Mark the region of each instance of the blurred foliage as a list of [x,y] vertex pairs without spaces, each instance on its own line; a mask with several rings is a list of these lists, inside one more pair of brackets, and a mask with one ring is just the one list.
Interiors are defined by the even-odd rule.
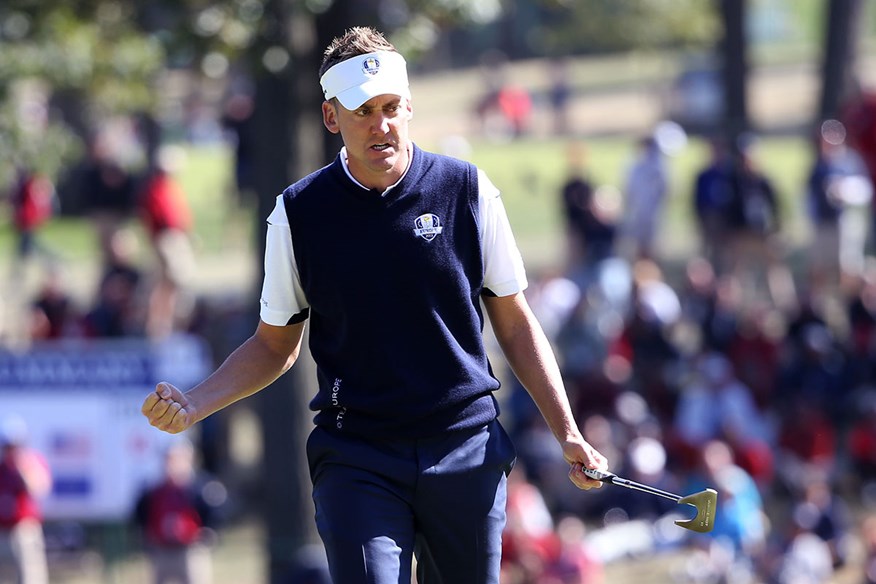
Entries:
[[[31,116],[42,116],[41,112],[23,112],[16,102],[9,100],[0,102],[0,192],[16,178],[17,171],[26,169],[55,180],[60,172],[71,160],[75,160],[82,152],[82,146],[78,137],[64,124],[55,120],[48,120],[41,123],[30,124],[25,121]],[[30,104],[30,107],[40,108],[37,104]]]
[[[53,173],[80,150],[72,146],[88,133],[89,126],[114,115],[158,111],[162,96],[156,94],[157,80],[168,70],[186,70],[193,77],[224,82],[235,68],[254,75],[260,67],[277,71],[291,64],[292,54],[314,40],[308,22],[322,14],[360,15],[382,28],[401,51],[420,69],[475,65],[483,51],[494,48],[512,59],[559,55],[575,55],[661,48],[710,49],[722,28],[714,0],[167,0],[4,0],[0,5],[0,162],[0,180],[13,162],[26,166],[44,165]],[[22,107],[44,107],[7,103],[16,99],[45,104],[45,114],[37,120],[15,114]],[[794,12],[792,0],[771,0],[766,4],[784,6],[782,14]],[[276,19],[278,13],[283,18],[295,15],[304,26]],[[286,37],[294,47],[277,46]],[[753,7],[765,3],[753,0]]]
[[82,137],[64,119],[53,99],[60,94],[77,105],[82,104],[90,110],[79,115],[97,118],[119,112],[127,112],[148,106],[153,97],[148,83],[163,64],[164,59],[160,44],[149,36],[139,33],[130,23],[130,13],[122,3],[77,2],[75,8],[71,3],[27,0],[8,0],[0,5],[0,151],[0,184],[7,184],[18,169],[36,170],[54,179],[63,168],[78,157],[83,150]]
[[160,104],[155,82],[167,69],[186,68],[196,75],[220,78],[227,73],[230,61],[248,48],[264,26],[277,26],[262,19],[262,0],[155,0],[143,3],[130,0],[7,0],[0,4],[0,185],[7,184],[17,168],[37,169],[55,179],[60,170],[76,160],[83,150],[87,134],[103,120],[119,115],[156,112]]
[[449,45],[445,48],[455,65],[470,65],[476,62],[479,52],[496,49],[512,59],[565,55],[576,55],[656,48],[703,48],[712,46],[721,26],[715,0],[387,0],[380,5],[392,7],[381,12],[393,32],[392,40],[405,54],[427,56],[443,41]]
[[540,25],[531,31],[533,43],[544,55],[577,54],[657,48],[710,47],[721,30],[721,22],[714,3],[700,0],[590,0],[583,2],[572,0],[544,1],[544,16]]

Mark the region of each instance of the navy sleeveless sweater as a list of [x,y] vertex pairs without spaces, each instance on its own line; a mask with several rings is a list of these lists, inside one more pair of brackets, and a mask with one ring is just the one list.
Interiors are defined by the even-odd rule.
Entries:
[[282,193],[301,282],[308,304],[311,323],[309,345],[317,367],[318,393],[310,405],[318,425],[341,431],[387,438],[417,438],[482,425],[498,416],[498,406],[492,394],[499,386],[488,361],[482,335],[484,321],[479,302],[482,293],[484,269],[478,232],[478,187],[476,167],[468,163],[414,148],[411,164],[403,180],[384,195],[363,189],[346,175],[339,156],[332,164],[291,185]]

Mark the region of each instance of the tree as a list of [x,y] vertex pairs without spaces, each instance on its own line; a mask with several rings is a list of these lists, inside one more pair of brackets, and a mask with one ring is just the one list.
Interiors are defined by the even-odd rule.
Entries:
[[747,103],[747,77],[748,71],[747,50],[748,46],[745,33],[746,0],[719,0],[721,14],[724,26],[724,35],[720,44],[725,100],[724,131],[727,142],[731,147],[737,145],[739,136],[749,130],[749,123]]
[[857,88],[853,73],[861,21],[861,0],[832,0],[824,3],[827,15],[824,32],[824,49],[821,73],[821,95],[816,122],[838,117],[841,103]]
[[[123,5],[106,6],[97,2],[83,2],[76,12],[67,3],[13,0],[0,5],[0,133],[0,184],[5,183],[18,167],[35,169],[54,179],[63,168],[82,153],[82,133],[88,118],[98,118],[122,109],[142,107],[150,102],[149,81],[164,63],[161,46],[152,39],[136,32],[128,23]],[[20,115],[23,110],[37,115]]]

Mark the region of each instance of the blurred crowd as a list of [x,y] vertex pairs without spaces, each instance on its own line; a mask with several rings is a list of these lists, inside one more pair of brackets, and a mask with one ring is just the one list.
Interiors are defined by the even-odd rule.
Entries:
[[[744,135],[734,143],[711,141],[709,159],[689,186],[674,182],[667,159],[684,136],[670,125],[640,139],[619,188],[594,184],[588,174],[585,148],[570,142],[567,179],[557,197],[565,216],[567,261],[550,273],[533,275],[528,297],[558,354],[572,404],[587,440],[607,455],[616,474],[675,493],[689,494],[709,487],[719,491],[714,532],[702,536],[676,528],[671,520],[688,517],[688,510],[664,499],[611,486],[583,495],[567,481],[567,466],[526,391],[512,380],[502,391],[505,420],[518,448],[519,463],[509,480],[508,523],[503,543],[503,584],[602,584],[608,561],[671,550],[686,550],[673,573],[676,582],[802,584],[826,582],[854,560],[861,584],[876,583],[876,219],[873,154],[845,124],[830,119],[813,135],[811,171],[801,189],[811,232],[809,247],[796,253],[785,245],[782,207],[769,168],[764,167],[755,137]],[[59,252],[43,246],[39,229],[58,213],[56,186],[47,178],[23,169],[8,190],[21,264],[37,258],[46,267],[42,284],[28,304],[26,335],[30,340],[135,336],[155,338],[197,328],[199,314],[185,277],[193,270],[192,218],[177,176],[181,152],[171,147],[150,149],[137,173],[125,165],[111,132],[96,135],[72,180],[81,196],[75,205],[93,227],[100,254],[99,282],[92,303],[81,307],[71,296]],[[209,582],[208,544],[214,540],[209,504],[225,497],[220,484],[195,478],[191,445],[168,451],[167,478],[160,485],[172,520],[153,519],[145,491],[134,516],[158,572],[192,569]],[[660,256],[667,199],[686,195],[695,225],[684,225],[699,241],[699,254],[682,260]],[[486,128],[498,112],[514,137],[524,133],[532,102],[512,86],[496,84],[476,110]],[[0,478],[23,492],[25,480],[7,469],[19,442],[7,436]],[[558,83],[550,93],[558,130],[562,129],[568,89]],[[4,494],[0,488],[0,554],[12,555],[11,530],[3,521]],[[148,268],[139,260],[133,225],[142,231],[152,253]],[[237,186],[246,183],[247,159],[238,151]],[[876,128],[856,123],[872,141]],[[32,523],[39,513],[21,514]]]
[[[149,148],[144,131],[132,119],[108,125],[90,137],[86,156],[59,180],[26,168],[19,168],[12,184],[6,185],[5,192],[18,242],[9,281],[24,285],[35,271],[38,279],[35,297],[29,300],[17,330],[0,330],[0,336],[7,338],[19,336],[30,342],[63,338],[98,338],[132,336],[161,338],[173,332],[188,329],[194,316],[194,298],[186,291],[194,266],[191,214],[188,201],[177,174],[185,159],[185,150],[174,145]],[[40,230],[61,212],[62,205],[67,215],[78,215],[91,224],[98,255],[98,276],[92,300],[74,299],[68,253],[44,243]],[[63,189],[54,183],[63,180]]]
[[[611,486],[584,496],[574,491],[550,434],[521,386],[513,386],[506,408],[521,460],[509,490],[509,519],[505,558],[508,583],[604,583],[601,567],[608,560],[668,550],[685,550],[672,574],[677,582],[758,582],[792,584],[829,582],[842,570],[855,569],[855,582],[876,582],[876,529],[876,249],[872,153],[860,152],[842,122],[829,119],[814,135],[811,171],[801,189],[811,230],[811,245],[795,254],[783,242],[783,210],[769,170],[762,162],[756,138],[744,134],[737,143],[712,142],[710,158],[690,185],[678,185],[668,171],[673,142],[658,131],[642,139],[619,188],[607,189],[590,182],[585,151],[578,143],[569,147],[569,175],[560,194],[566,221],[568,260],[562,269],[541,275],[528,291],[531,304],[556,348],[572,403],[587,440],[607,455],[616,474],[675,493],[688,494],[710,487],[719,491],[714,532],[704,536],[675,528],[667,519],[690,518],[694,511],[664,499]],[[694,258],[663,258],[660,246],[667,197],[685,190],[701,247]]]

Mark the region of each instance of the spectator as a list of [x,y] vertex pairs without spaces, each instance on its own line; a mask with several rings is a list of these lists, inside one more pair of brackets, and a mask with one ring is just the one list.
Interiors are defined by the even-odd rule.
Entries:
[[828,414],[819,403],[808,400],[804,395],[784,401],[783,407],[779,412],[779,422],[777,452],[779,470],[778,475],[786,489],[800,489],[811,480],[812,471],[827,473],[836,472],[838,438],[836,429]]
[[586,527],[581,519],[573,515],[564,515],[559,522],[555,522],[538,487],[526,477],[524,469],[516,468],[509,477],[507,508],[508,518],[503,536],[502,583],[507,584],[526,584],[533,582],[548,584],[597,584],[603,582],[602,563],[594,554],[585,541]]
[[177,323],[182,316],[180,308],[184,299],[183,283],[191,278],[195,263],[193,257],[190,233],[192,220],[185,193],[174,175],[179,168],[183,152],[171,146],[165,146],[159,149],[155,165],[148,177],[140,199],[141,216],[157,260],[158,268],[149,295],[146,319],[146,334],[152,338],[160,338],[169,334],[178,328]]
[[22,172],[12,194],[12,209],[13,223],[18,235],[18,258],[22,261],[26,260],[38,252],[49,255],[47,251],[36,238],[37,230],[53,217],[55,213],[57,204],[54,184],[45,176],[36,172]]
[[497,98],[498,109],[503,116],[510,128],[512,137],[519,138],[527,133],[532,109],[532,101],[528,91],[524,88],[515,84],[507,84],[499,90]]
[[40,506],[40,498],[49,493],[52,483],[51,471],[43,455],[27,445],[27,426],[23,419],[11,415],[0,422],[0,581],[11,581],[23,584],[48,584],[48,569]]
[[840,343],[833,332],[825,325],[815,322],[795,328],[791,328],[786,342],[789,349],[787,357],[777,382],[775,405],[780,407],[794,399],[803,399],[828,416],[833,423],[839,422],[848,412],[848,399],[850,395],[848,359]]
[[537,578],[546,571],[555,543],[554,526],[553,517],[539,488],[529,480],[525,466],[519,465],[509,474],[506,508],[507,518],[502,540],[502,567],[503,581],[529,582]]
[[703,327],[703,348],[719,351],[724,353],[728,352],[740,325],[740,314],[742,313],[744,301],[742,287],[737,279],[728,274],[716,281],[714,309],[709,313]]
[[[845,106],[842,118],[849,133],[847,137],[850,145],[859,153],[865,164],[872,184],[876,185],[876,91],[863,91],[853,96]],[[871,239],[869,246],[873,247],[874,224],[876,224],[876,196],[871,201],[871,225],[869,231]]]
[[145,540],[155,584],[175,584],[181,582],[192,584],[208,584],[213,581],[211,548],[217,537],[215,532],[227,494],[223,485],[214,479],[200,475],[196,469],[194,446],[189,441],[181,440],[171,445],[166,452],[164,475],[161,481],[146,488],[136,503],[134,519]]
[[714,530],[707,536],[710,549],[709,559],[719,576],[715,581],[726,581],[730,574],[744,582],[745,574],[751,579],[765,551],[768,528],[765,518],[763,499],[755,482],[745,470],[733,463],[733,452],[726,442],[719,440],[708,440],[699,449],[699,466],[691,477],[687,492],[697,492],[707,487],[715,488],[719,493],[714,520]]
[[715,267],[718,274],[726,273],[724,261],[725,248],[727,244],[729,227],[727,221],[727,212],[732,196],[730,179],[732,166],[728,150],[722,140],[714,139],[709,142],[710,156],[708,162],[696,175],[694,184],[693,207],[701,242],[701,253]]
[[801,495],[794,511],[794,516],[798,518],[798,523],[807,527],[828,546],[832,569],[839,569],[847,564],[851,550],[850,530],[852,524],[850,510],[828,479],[830,475],[817,471],[810,474],[809,479],[803,486]]
[[52,265],[48,269],[43,283],[36,296],[31,303],[29,328],[31,340],[38,341],[75,337],[81,335],[80,316],[73,300],[65,285],[62,271],[60,266]]
[[872,485],[876,479],[876,394],[872,390],[862,400],[851,423],[847,438],[847,450],[851,467],[851,475],[862,485]]
[[523,87],[510,81],[507,72],[508,57],[500,51],[490,49],[481,56],[482,77],[485,90],[475,107],[478,124],[488,137],[505,140],[523,136],[528,130],[532,109],[532,99],[528,91]]
[[493,49],[484,52],[480,58],[480,68],[483,86],[483,93],[475,105],[475,112],[477,124],[481,130],[487,137],[496,138],[507,131],[504,129],[505,122],[498,107],[498,100],[500,92],[507,80],[507,66],[508,58],[503,52]]
[[140,283],[140,273],[136,270],[119,266],[111,269],[106,273],[100,282],[97,301],[84,317],[84,332],[86,337],[96,338],[138,336],[142,334],[141,316],[139,309],[138,287]]
[[752,306],[739,310],[737,324],[725,351],[733,366],[740,381],[750,389],[760,411],[766,411],[771,401],[781,367],[782,339],[786,326],[784,316],[778,311],[767,306]]
[[571,131],[569,113],[569,104],[572,93],[567,60],[563,57],[557,57],[551,60],[549,70],[549,100],[554,126],[554,133],[558,135],[568,135]]
[[605,580],[602,562],[586,542],[587,527],[581,519],[573,515],[567,515],[560,518],[555,531],[556,550],[545,573],[538,582],[545,584],[602,584]]
[[623,255],[632,261],[655,258],[655,237],[669,188],[669,173],[662,152],[656,139],[651,135],[639,141],[637,154],[626,172],[624,219],[621,228]]
[[672,371],[680,361],[680,354],[671,337],[671,330],[681,317],[680,303],[677,296],[664,280],[663,272],[654,261],[643,260],[635,264],[633,271],[633,296],[627,321],[620,335],[613,339],[609,351],[609,358],[621,357],[629,363],[636,374],[631,382],[637,391],[647,400],[657,417],[666,421],[674,410],[676,389]]
[[568,176],[561,190],[562,208],[566,226],[569,254],[569,269],[576,275],[610,256],[613,250],[615,235],[615,224],[600,208],[594,196],[594,190],[591,179],[587,176],[585,147],[577,143],[570,143],[567,148],[568,164]]
[[846,145],[846,129],[838,120],[827,120],[821,126],[816,138],[816,154],[807,183],[807,199],[809,214],[814,230],[809,257],[811,286],[815,294],[836,295],[843,280],[851,276],[860,274],[863,268],[868,222],[867,212],[860,212],[868,206],[872,195],[872,186],[866,172],[866,168],[858,155]]
[[[706,348],[717,349],[721,347],[723,343],[714,341],[710,333],[713,321],[719,319],[719,290],[720,282],[716,275],[713,264],[703,257],[694,257],[687,261],[682,282],[678,285],[679,290],[678,294],[681,307],[680,321],[684,328],[688,329],[692,338],[689,342],[694,348]],[[735,327],[735,317],[733,321]]]
[[848,335],[848,351],[850,362],[850,385],[855,387],[868,384],[876,378],[876,272],[871,268],[859,277],[850,292],[846,304],[847,321],[849,326]]
[[851,523],[848,508],[835,494],[824,473],[816,471],[807,474],[799,492],[795,492],[791,501],[790,518],[784,533],[779,534],[782,539],[772,556],[772,566],[767,565],[767,571],[772,573],[774,581],[778,584],[818,584],[831,581],[837,570],[846,564],[850,548]]
[[121,231],[127,230],[127,222],[135,215],[136,197],[135,184],[132,175],[116,161],[108,143],[99,135],[90,145],[88,158],[82,175],[81,184],[84,210],[88,213],[96,231],[103,266],[111,263],[113,243]]
[[759,166],[755,150],[755,143],[751,137],[743,135],[737,146],[731,178],[731,198],[727,211],[730,234],[726,263],[742,287],[746,304],[765,296],[777,307],[783,310],[790,310],[796,301],[794,281],[789,269],[782,261],[779,237],[781,227],[778,197],[772,182]]
[[253,119],[253,115],[255,107],[254,91],[252,82],[244,77],[232,83],[232,89],[224,104],[224,110],[221,122],[226,131],[234,153],[234,178],[236,201],[238,205],[251,200],[255,195],[255,189],[254,152],[258,138]]
[[96,300],[83,319],[83,335],[90,338],[139,336],[143,334],[144,311],[141,293],[142,273],[134,263],[133,256],[136,242],[130,232],[119,232],[113,236],[108,253],[108,263],[101,277]]
[[776,565],[770,581],[779,584],[820,584],[831,581],[834,571],[832,564],[831,551],[827,543],[812,531],[815,518],[804,508],[799,507],[794,510],[791,523],[788,529],[787,539],[777,553],[770,558]]
[[678,439],[682,454],[696,452],[708,441],[721,440],[734,451],[734,459],[748,461],[746,473],[751,474],[755,469],[768,475],[772,468],[769,444],[768,422],[757,407],[750,390],[738,380],[730,362],[724,355],[712,352],[703,354],[698,358],[696,373],[692,382],[681,390],[673,427],[674,436]]

